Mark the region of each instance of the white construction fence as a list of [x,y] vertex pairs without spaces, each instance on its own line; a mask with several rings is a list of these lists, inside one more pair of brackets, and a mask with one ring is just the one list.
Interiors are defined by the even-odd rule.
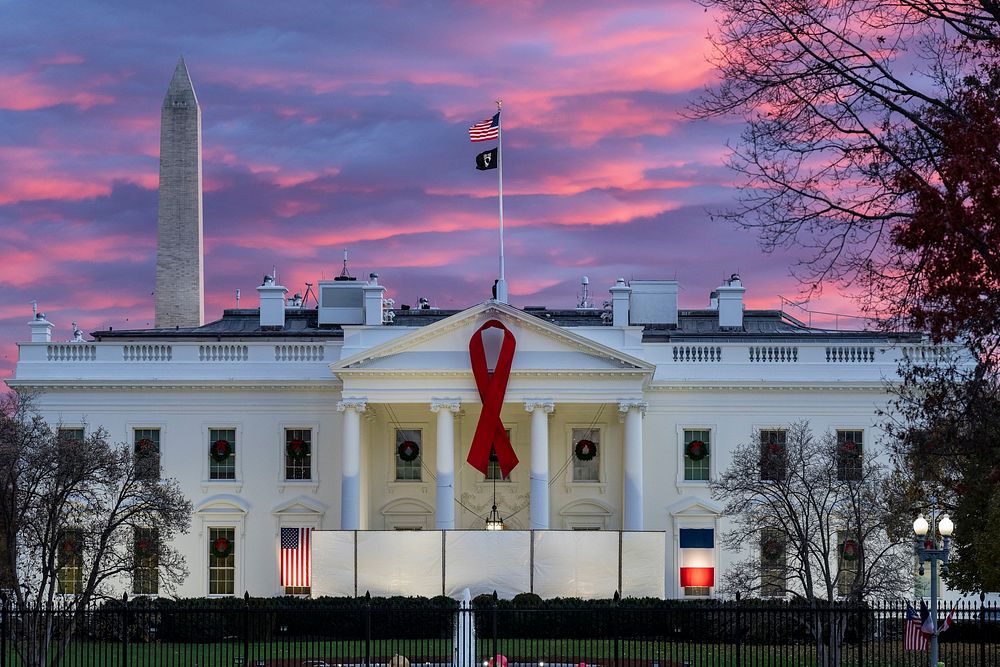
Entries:
[[664,597],[666,533],[658,531],[627,532],[597,531],[316,531],[312,538],[312,596],[359,596],[367,592],[374,596],[460,596],[467,587],[473,596],[496,591],[500,597],[509,598],[528,591],[543,597],[611,598],[616,590],[624,597]]

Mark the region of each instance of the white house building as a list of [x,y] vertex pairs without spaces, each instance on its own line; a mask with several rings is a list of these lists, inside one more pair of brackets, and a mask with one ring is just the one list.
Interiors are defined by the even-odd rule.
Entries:
[[[280,594],[277,538],[282,527],[360,530],[483,529],[494,500],[506,529],[654,530],[668,533],[666,595],[708,595],[713,590],[682,581],[682,531],[699,528],[701,567],[724,569],[730,560],[703,531],[720,531],[719,506],[710,499],[706,483],[725,466],[732,447],[762,436],[780,441],[788,424],[807,418],[816,432],[834,432],[863,450],[879,440],[876,411],[886,403],[885,381],[894,377],[903,354],[926,352],[917,337],[812,329],[780,312],[745,310],[741,280],[734,277],[715,291],[709,309],[678,309],[676,281],[620,281],[611,288],[611,309],[518,309],[493,299],[460,311],[386,309],[378,279],[320,281],[317,309],[287,304],[285,288],[267,281],[259,287],[260,309],[225,310],[222,319],[198,327],[94,332],[92,341],[54,342],[46,319],[31,321],[32,341],[21,344],[13,387],[39,389],[38,406],[45,418],[65,429],[107,428],[114,438],[154,448],[168,477],[176,477],[196,507],[193,530],[179,540],[193,571],[181,594]],[[491,462],[485,475],[465,462],[483,406],[470,363],[470,341],[487,321],[501,322],[516,343],[500,417],[519,463],[508,478],[500,481],[499,462]],[[209,555],[208,544],[222,536],[234,545],[224,567]]]
[[[779,311],[745,309],[743,284],[736,275],[712,292],[705,309],[679,309],[676,280],[617,280],[606,308],[520,309],[494,298],[462,310],[390,308],[378,278],[319,281],[316,306],[308,307],[268,276],[259,288],[259,308],[225,310],[221,319],[202,325],[200,109],[182,60],[164,99],[157,283],[176,286],[176,294],[157,294],[157,329],[95,331],[89,340],[57,341],[43,316],[30,321],[30,342],[21,343],[12,387],[37,389],[37,409],[61,430],[101,428],[162,463],[163,475],[177,478],[196,509],[192,529],[178,541],[192,572],[179,591],[184,596],[303,593],[308,589],[281,579],[283,528],[365,531],[424,530],[483,530],[491,513],[511,530],[665,531],[663,595],[712,596],[717,573],[734,560],[717,547],[721,508],[709,496],[707,483],[725,467],[734,446],[761,438],[781,444],[788,424],[807,419],[815,432],[831,432],[863,452],[880,439],[876,411],[886,406],[885,384],[906,354],[929,354],[918,336],[813,329]],[[478,452],[480,469],[466,463],[481,418],[487,422]],[[518,462],[506,480],[500,472],[513,462],[506,440]],[[477,386],[475,349],[482,353]],[[489,461],[489,444],[496,446],[497,461]],[[136,584],[135,593],[156,593]]]

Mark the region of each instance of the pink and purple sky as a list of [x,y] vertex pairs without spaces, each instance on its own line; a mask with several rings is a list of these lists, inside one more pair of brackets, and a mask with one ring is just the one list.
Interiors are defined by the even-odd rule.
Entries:
[[[697,122],[684,119],[684,109],[713,78],[707,38],[713,16],[691,0],[523,2],[100,2],[63,1],[47,3],[7,3],[0,24],[0,268],[0,378],[9,377],[17,356],[15,341],[27,340],[32,298],[56,325],[55,339],[70,339],[72,320],[88,332],[104,328],[142,328],[152,324],[158,177],[159,108],[179,53],[188,64],[203,111],[206,320],[217,319],[241,288],[244,308],[257,306],[254,288],[273,265],[292,293],[340,271],[342,248],[349,247],[355,276],[377,271],[397,304],[415,304],[422,295],[441,308],[467,307],[487,298],[496,272],[496,173],[475,171],[474,155],[492,144],[469,143],[467,126],[493,114],[495,98],[504,99],[505,210],[507,265],[512,304],[573,307],[581,276],[588,275],[599,302],[616,278],[678,278],[682,307],[704,307],[709,291],[735,270],[742,274],[750,307],[778,307],[778,295],[795,296],[800,285],[789,275],[795,254],[763,256],[752,233],[710,220],[708,211],[733,205],[737,176],[725,168],[726,143],[738,137],[740,120]],[[851,304],[828,292],[818,309],[851,312]]]

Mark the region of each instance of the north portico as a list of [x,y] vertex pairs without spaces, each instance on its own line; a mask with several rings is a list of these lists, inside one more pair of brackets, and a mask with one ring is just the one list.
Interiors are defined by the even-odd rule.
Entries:
[[[606,528],[636,530],[643,528],[643,438],[644,392],[655,371],[653,364],[503,303],[489,301],[414,330],[364,348],[373,331],[344,327],[344,358],[329,367],[342,384],[342,398],[336,406],[342,415],[341,524],[342,529],[422,528],[427,529],[481,528],[492,503],[494,469],[486,476],[465,462],[483,406],[473,375],[469,351],[470,341],[484,323],[498,320],[517,342],[500,416],[519,462],[509,478],[496,481],[499,510],[509,527],[538,529],[561,528]],[[397,441],[403,432],[418,439],[420,470],[398,469]],[[583,438],[594,443],[596,454],[583,471],[573,447]],[[488,358],[492,342],[486,341]]]

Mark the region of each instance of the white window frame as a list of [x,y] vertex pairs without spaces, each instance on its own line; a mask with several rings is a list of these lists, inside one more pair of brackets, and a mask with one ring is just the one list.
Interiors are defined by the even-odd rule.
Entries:
[[86,423],[60,423],[55,427],[55,431],[58,436],[59,431],[68,430],[82,430],[84,439],[88,436],[87,427]]
[[[564,477],[564,485],[568,491],[577,490],[596,490],[602,494],[606,493],[608,482],[608,472],[607,453],[609,445],[609,437],[612,431],[606,422],[591,423],[573,422],[566,422],[564,426],[564,443],[565,460],[570,462]],[[599,481],[573,481],[573,460],[575,456],[573,434],[573,430],[592,430],[598,434],[598,456],[597,454]]]
[[[674,586],[677,593],[676,598],[681,600],[692,599],[713,599],[718,585],[718,578],[720,574],[719,562],[720,552],[718,519],[709,517],[682,516],[675,517],[674,526],[674,540],[673,544],[674,558]],[[713,561],[714,575],[716,579],[716,586],[710,587],[708,595],[695,595],[689,596],[684,594],[684,588],[680,583],[681,552],[679,534],[681,529],[713,529]]]
[[[310,490],[314,493],[317,493],[321,483],[319,472],[321,468],[319,465],[321,444],[320,435],[320,422],[308,422],[290,421],[278,423],[277,440],[277,485],[279,493],[283,493],[287,490]],[[285,478],[285,435],[287,430],[309,430],[311,434],[310,471],[312,479],[304,480],[290,480]]]
[[[245,534],[246,516],[250,506],[241,498],[234,498],[225,494],[221,494],[204,499],[195,512],[198,527],[197,534],[199,545],[198,554],[192,566],[201,569],[202,588],[205,597],[218,598],[241,597],[247,589],[244,578]],[[210,528],[233,528],[235,538],[234,595],[209,594],[209,581],[208,540]]]
[[[232,422],[228,423],[216,421],[201,423],[199,451],[202,461],[202,477],[201,488],[203,492],[226,489],[236,493],[241,493],[243,485],[243,460],[246,454],[243,428],[241,422]],[[210,430],[234,430],[237,450],[234,473],[235,478],[231,480],[210,478],[210,456],[208,447]],[[163,439],[161,432],[161,444]]]
[[[315,532],[321,530],[322,515],[301,513],[287,513],[278,511],[274,513],[277,519],[277,525],[275,536],[274,569],[274,585],[275,595],[282,596],[286,594],[281,583],[280,569],[281,533],[281,528],[311,528]],[[311,597],[311,591],[309,595],[296,594],[296,597]]]
[[[785,451],[786,477],[788,472],[787,468],[788,460],[788,437],[791,432],[788,424],[777,425],[770,423],[757,423],[753,424],[752,436],[755,440],[758,453],[760,452],[761,443],[760,438],[761,431],[783,431],[785,434]],[[778,480],[759,480],[766,482],[774,482]]]
[[[870,427],[850,425],[835,425],[832,427],[835,443],[835,447],[839,447],[839,441],[838,432],[845,431],[858,431],[862,433],[861,454],[862,476],[864,475],[863,468],[864,462],[871,445],[869,441],[871,434]],[[836,465],[837,461],[836,457],[839,455],[835,450],[834,455]],[[839,473],[838,475],[838,481],[848,481],[846,480],[839,480]]]
[[[716,424],[702,423],[691,423],[687,424],[678,424],[676,431],[676,455],[677,473],[676,482],[679,489],[685,487],[706,488],[711,481],[717,479],[718,475],[717,469],[719,432]],[[692,430],[706,430],[710,432],[709,452],[709,480],[685,480],[684,475],[685,452],[684,432]]]
[[[423,467],[429,467],[433,470],[434,466],[428,466],[428,460],[433,462],[436,451],[428,452],[430,427],[428,422],[410,421],[411,422],[387,423],[386,436],[387,443],[385,450],[388,457],[387,483],[391,493],[401,489],[417,489],[424,493],[432,486],[422,470],[420,480],[396,480],[396,473],[396,430],[417,430],[421,431],[420,456]],[[456,433],[456,443],[458,438]],[[428,459],[429,454],[432,458]]]

